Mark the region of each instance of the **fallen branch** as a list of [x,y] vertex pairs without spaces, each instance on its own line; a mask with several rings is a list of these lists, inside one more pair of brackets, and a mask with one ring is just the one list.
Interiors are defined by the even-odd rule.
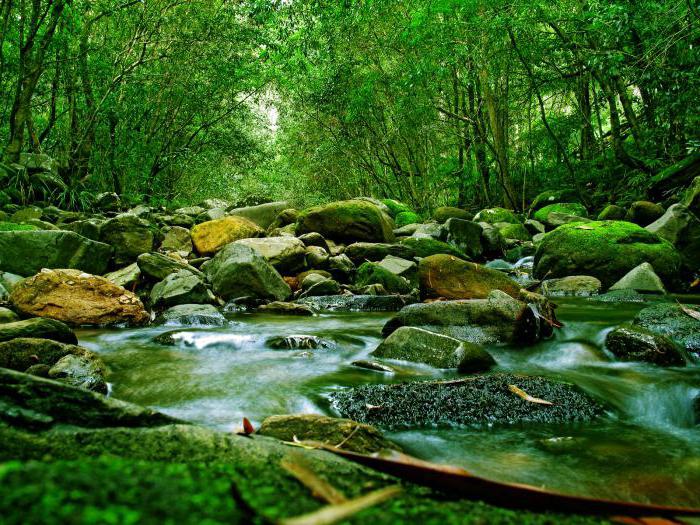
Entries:
[[334,504],[338,504],[346,502],[347,498],[338,490],[329,483],[319,477],[310,469],[303,465],[298,461],[292,461],[288,459],[282,459],[281,464],[282,468],[293,476],[311,491],[312,495],[318,499],[320,499],[327,503]]
[[538,398],[531,396],[521,389],[515,385],[509,385],[509,390],[520,397],[526,401],[537,404],[546,405],[554,405],[554,403]]

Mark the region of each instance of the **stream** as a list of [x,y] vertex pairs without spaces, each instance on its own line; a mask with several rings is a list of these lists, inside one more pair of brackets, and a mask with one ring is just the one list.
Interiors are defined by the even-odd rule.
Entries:
[[[574,494],[664,504],[700,506],[700,426],[694,426],[692,400],[700,391],[700,367],[697,362],[684,368],[662,368],[640,363],[615,363],[604,349],[605,334],[617,325],[632,319],[643,303],[608,303],[582,299],[556,298],[558,319],[565,325],[552,338],[529,347],[488,346],[499,366],[496,370],[547,376],[574,383],[611,406],[610,413],[593,424],[574,426],[464,427],[385,432],[409,453],[429,461],[459,465],[473,473],[496,480],[525,483]],[[256,427],[268,415],[291,413],[323,413],[336,416],[329,405],[328,394],[336,389],[374,382],[392,382],[455,377],[455,373],[404,363],[397,364],[398,374],[389,374],[357,368],[350,363],[367,357],[381,340],[380,330],[392,313],[327,313],[314,317],[302,317],[228,312],[229,325],[222,328],[168,326],[113,330],[81,330],[78,334],[81,344],[101,354],[110,369],[109,379],[114,397],[148,406],[176,417],[227,431],[239,428],[243,417],[248,417]],[[309,351],[268,349],[265,344],[268,338],[293,334],[313,335],[336,342],[338,348]],[[152,341],[155,336],[173,330],[184,332],[177,346],[162,346]],[[699,297],[683,297],[683,301],[697,303]]]

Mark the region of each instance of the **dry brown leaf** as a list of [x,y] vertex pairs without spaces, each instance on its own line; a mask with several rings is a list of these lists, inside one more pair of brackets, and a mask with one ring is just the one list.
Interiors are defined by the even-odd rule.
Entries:
[[386,488],[371,492],[367,494],[339,504],[326,506],[314,512],[291,518],[280,520],[279,525],[329,525],[345,519],[373,506],[381,503],[395,496],[401,492],[400,486],[391,486]]
[[313,496],[326,502],[332,504],[339,504],[347,501],[347,498],[338,490],[329,483],[319,477],[310,469],[301,463],[303,459],[296,459],[292,461],[289,459],[283,459],[281,463],[282,468],[293,476],[311,491]]
[[699,321],[700,321],[700,312],[696,310],[687,307],[679,303],[681,310],[689,316]]
[[509,390],[517,395],[526,401],[533,403],[544,405],[554,405],[554,403],[538,398],[531,396],[521,389],[515,385],[509,385]]

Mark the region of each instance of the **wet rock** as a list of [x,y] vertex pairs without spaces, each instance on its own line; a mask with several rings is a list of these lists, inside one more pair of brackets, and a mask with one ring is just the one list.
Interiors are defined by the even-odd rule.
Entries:
[[427,237],[409,237],[401,241],[402,244],[411,248],[414,250],[415,256],[423,258],[438,254],[446,254],[463,259],[468,259],[467,255],[454,246],[450,244]]
[[12,323],[20,320],[16,313],[9,309],[4,307],[0,307],[0,324]]
[[8,341],[17,338],[29,338],[48,339],[63,343],[72,344],[77,344],[77,338],[72,330],[64,323],[56,320],[37,317],[20,321],[9,322],[0,324],[0,341]]
[[151,226],[147,221],[129,213],[118,216],[105,222],[100,228],[100,240],[114,248],[114,262],[118,266],[134,262],[139,255],[154,250],[155,236]]
[[446,369],[457,368],[460,373],[472,373],[486,371],[496,364],[494,360],[481,346],[415,327],[401,327],[392,333],[370,354],[375,357],[423,363],[433,367]]
[[474,213],[463,209],[454,207],[438,207],[433,212],[433,219],[438,223],[442,224],[449,220],[453,218],[462,220],[471,221]]
[[478,264],[468,262],[449,255],[434,255],[421,260],[419,264],[419,276],[420,292],[422,300],[439,298],[448,299],[473,299],[486,298],[492,290],[501,290],[514,297],[518,297],[520,292],[520,286],[514,281],[499,271],[490,269]]
[[500,222],[503,222],[515,224],[523,222],[519,218],[513,211],[496,207],[482,210],[475,215],[473,219],[474,222],[483,222],[493,224]]
[[305,258],[306,264],[309,268],[318,269],[326,268],[328,266],[328,262],[330,255],[325,249],[318,246],[310,246],[305,248]]
[[471,258],[478,258],[482,255],[483,251],[482,241],[481,241],[483,229],[478,223],[468,220],[464,220],[456,218],[451,218],[446,221],[444,228],[447,232],[446,241],[450,244],[454,245],[458,250]]
[[129,288],[136,284],[140,280],[141,274],[141,270],[136,262],[125,267],[104,275],[105,279],[106,279],[118,286]]
[[296,440],[321,442],[333,446],[337,446],[341,444],[343,449],[364,454],[369,454],[391,449],[400,450],[398,446],[390,442],[374,427],[346,419],[342,419],[313,414],[300,414],[298,415],[282,415],[270,416],[264,420],[258,431],[261,435],[273,437],[280,440],[290,442]]
[[298,219],[296,232],[299,235],[311,232],[317,232],[328,238],[342,241],[355,242],[359,241],[378,242],[392,242],[394,238],[393,230],[394,226],[392,219],[375,205],[362,199],[336,202],[307,209],[301,212]]
[[68,354],[60,359],[52,366],[48,372],[48,377],[55,380],[60,381],[69,385],[101,393],[106,394],[108,390],[107,384],[104,378],[105,369],[103,363],[95,355],[92,359],[84,355],[80,355]]
[[257,225],[244,217],[226,217],[201,223],[192,228],[191,233],[192,242],[197,252],[201,255],[213,255],[230,243],[241,239],[257,237],[261,236],[265,232]]
[[648,302],[650,297],[649,295],[641,294],[635,290],[626,289],[622,290],[614,290],[603,294],[592,296],[590,300],[606,303],[643,303]]
[[386,323],[383,329],[383,335],[387,336],[402,326],[414,326],[453,337],[462,340],[479,344],[499,342],[524,343],[531,343],[550,333],[542,321],[529,306],[499,290],[494,290],[484,299],[445,301],[409,305],[400,310],[397,315]]
[[645,262],[631,270],[617,282],[610,287],[610,291],[628,289],[646,293],[654,293],[665,294],[666,291],[662,281],[655,272],[653,267],[650,263]]
[[[259,205],[235,208],[228,208],[228,215],[246,218],[256,224],[263,229],[267,229],[280,214],[289,208],[289,203],[285,201],[264,203]],[[284,227],[284,224],[279,225]]]
[[328,258],[328,270],[333,278],[341,282],[349,282],[353,280],[356,269],[354,264],[345,253]]
[[600,279],[604,287],[609,287],[631,270],[643,262],[650,262],[664,282],[673,284],[678,278],[682,257],[672,245],[658,236],[634,224],[621,221],[603,221],[584,224],[571,224],[562,226],[547,234],[537,248],[534,274],[536,278],[553,278],[574,275],[590,275]]
[[624,220],[627,213],[625,209],[619,206],[611,204],[605,207],[600,213],[597,218],[598,221],[613,220]]
[[623,325],[610,332],[606,338],[606,347],[619,359],[626,361],[642,361],[662,366],[685,366],[685,359],[681,348],[668,337],[650,331],[637,326]]
[[[692,269],[700,269],[700,218],[683,205],[679,204],[675,204],[669,208],[663,216],[656,221],[646,227],[647,230],[673,244],[682,254],[687,265]],[[655,261],[651,261],[653,265]]]
[[305,335],[290,335],[288,336],[278,336],[267,339],[265,344],[270,348],[277,349],[291,350],[292,349],[303,349],[307,350],[320,349],[332,349],[336,347],[335,343],[323,339],[315,336]]
[[[493,374],[476,376],[454,381],[420,381],[388,385],[364,385],[331,393],[332,406],[343,416],[365,423],[390,428],[416,428],[432,426],[447,427],[458,425],[566,424],[589,422],[602,415],[604,409],[602,405],[575,386],[540,377],[505,374]],[[528,402],[511,391],[511,384],[530,395],[554,403],[549,405]]]
[[332,279],[322,278],[318,279],[316,275],[312,274],[307,277],[302,284],[302,288],[304,292],[301,297],[324,296],[333,296],[339,294],[341,290],[340,284],[336,281]]
[[17,310],[25,315],[45,317],[65,322],[74,325],[103,325],[126,324],[138,325],[147,323],[150,318],[143,305],[136,295],[102,277],[92,275],[75,270],[44,270],[34,276],[26,279],[15,287],[10,297],[11,302]]
[[24,276],[34,275],[43,268],[70,268],[92,273],[101,274],[105,273],[108,265],[112,250],[109,245],[88,239],[73,232],[61,231],[40,231],[0,231],[0,270]]
[[664,215],[664,208],[657,204],[647,201],[637,201],[632,203],[626,214],[625,220],[642,226],[646,226],[657,220]]
[[258,307],[258,312],[276,314],[284,315],[307,316],[312,316],[315,314],[313,309],[303,304],[279,301],[275,301]]
[[173,251],[178,252],[186,256],[192,252],[193,248],[192,242],[189,229],[179,226],[172,226],[163,230],[164,236],[160,249],[166,252]]
[[306,261],[306,247],[303,242],[294,237],[267,237],[265,238],[254,238],[235,241],[236,243],[250,247],[254,250],[266,260],[279,272],[283,274],[294,274],[304,269]]
[[591,276],[569,276],[556,279],[549,279],[542,281],[539,292],[546,296],[556,297],[561,296],[588,297],[600,293],[602,286],[601,280]]
[[381,285],[388,293],[403,294],[407,294],[411,291],[412,287],[408,280],[391,272],[380,265],[376,263],[366,262],[359,267],[357,271],[355,285],[361,287],[376,284]]
[[183,271],[186,271],[201,278],[204,274],[199,270],[184,262],[179,261],[176,259],[160,253],[153,252],[141,254],[136,261],[142,274],[154,280],[159,281],[166,279],[170,275]]
[[208,304],[179,304],[166,310],[161,314],[160,319],[165,325],[192,326],[225,326],[227,322],[226,318],[219,312],[215,306]]
[[415,303],[416,299],[411,296],[389,295],[385,296],[365,295],[334,295],[336,296],[314,297],[308,297],[298,300],[297,303],[309,306],[317,311],[334,311],[349,312],[353,311],[374,312],[397,311],[409,304]]
[[177,305],[196,304],[210,304],[214,302],[215,298],[200,276],[194,274],[187,270],[181,270],[174,273],[170,274],[161,281],[155,284],[150,294],[151,304],[156,307],[168,307]]
[[351,244],[347,246],[344,252],[354,264],[361,264],[367,261],[378,261],[389,255],[406,259],[411,259],[414,255],[414,250],[408,246],[400,244],[374,243],[360,242]]
[[692,317],[682,310],[682,306],[700,312],[698,305],[683,305],[671,303],[660,303],[645,308],[636,315],[633,321],[633,325],[646,329],[654,333],[667,336],[691,353],[700,354],[700,321]]
[[365,369],[385,373],[395,373],[395,370],[390,366],[381,362],[372,360],[357,360],[350,363],[354,366]]

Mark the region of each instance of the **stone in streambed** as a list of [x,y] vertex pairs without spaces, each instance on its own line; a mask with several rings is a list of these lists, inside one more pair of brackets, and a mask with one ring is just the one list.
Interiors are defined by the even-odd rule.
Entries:
[[190,265],[163,254],[155,252],[141,254],[137,259],[137,263],[142,274],[156,281],[160,281],[166,278],[170,275],[184,270],[198,276],[203,277],[203,273],[199,270]]
[[335,296],[313,297],[307,297],[297,300],[297,303],[308,306],[318,311],[359,312],[385,312],[401,310],[405,306],[416,302],[415,297],[404,295],[333,295]]
[[664,213],[664,208],[657,204],[647,201],[637,201],[632,203],[627,212],[625,219],[630,222],[637,224],[644,227],[652,223],[661,217]]
[[190,326],[225,326],[227,322],[226,318],[218,311],[216,307],[210,304],[181,304],[172,307],[166,310],[161,314],[160,319],[165,325]]
[[515,224],[522,222],[513,211],[497,207],[482,210],[475,215],[473,219],[474,222],[483,222],[493,224],[500,222],[505,222]]
[[187,270],[181,270],[168,276],[156,284],[151,291],[151,304],[156,307],[168,307],[177,305],[192,304],[210,304],[215,302],[215,298],[200,276],[194,274]]
[[[455,425],[466,425],[565,424],[589,422],[603,414],[604,407],[577,387],[542,377],[507,374],[492,374],[475,376],[455,381],[420,381],[388,385],[364,385],[331,393],[332,406],[340,415],[361,422],[389,428],[451,427]],[[529,395],[553,403],[548,405],[529,402],[512,392],[510,386],[515,386]]]
[[140,254],[152,251],[154,247],[155,239],[153,228],[147,221],[129,213],[125,213],[107,221],[100,227],[100,240],[114,248],[114,261],[116,265],[128,264],[135,261]]
[[409,237],[401,241],[402,245],[409,247],[414,251],[416,257],[421,257],[423,258],[438,254],[446,254],[466,260],[470,258],[455,246],[429,237]]
[[680,347],[667,337],[636,326],[623,325],[610,332],[607,336],[605,343],[607,348],[618,358],[624,361],[643,361],[662,366],[685,366],[685,358]]
[[178,226],[172,226],[163,230],[164,236],[160,249],[165,252],[174,251],[188,255],[193,251],[193,246],[189,229]]
[[9,309],[4,307],[0,307],[0,324],[12,323],[20,320],[18,315],[13,311]]
[[59,320],[41,318],[40,317],[18,321],[0,324],[0,341],[8,341],[17,338],[31,338],[48,339],[69,344],[77,344],[77,338],[69,326]]
[[279,301],[272,301],[274,302],[259,306],[257,312],[285,315],[306,316],[315,316],[313,309],[305,305],[296,303]]
[[610,291],[627,289],[645,293],[652,293],[665,294],[666,291],[662,281],[655,272],[652,265],[645,262],[631,270],[617,282],[610,287]]
[[[285,201],[264,203],[259,205],[235,208],[227,207],[227,214],[231,216],[243,217],[256,224],[263,229],[270,227],[275,219],[284,211],[289,209],[289,203]],[[279,225],[284,227],[284,224]]]
[[626,216],[626,210],[619,206],[611,204],[605,207],[600,213],[597,218],[598,221],[611,220],[624,220]]
[[265,344],[270,348],[277,349],[285,349],[289,350],[294,349],[303,349],[307,350],[316,349],[328,349],[335,348],[335,343],[320,338],[315,336],[305,335],[291,335],[287,336],[277,336],[267,339]]
[[340,241],[392,242],[394,238],[393,230],[394,226],[392,219],[378,207],[372,203],[362,200],[350,200],[331,203],[306,209],[299,213],[296,230],[297,236],[316,231],[325,237]]
[[95,356],[68,354],[57,361],[48,371],[48,377],[55,380],[60,381],[69,385],[105,394],[109,391],[104,377],[105,369],[101,360]]
[[375,357],[423,363],[433,367],[446,369],[457,368],[460,373],[472,373],[486,371],[496,364],[493,358],[481,346],[415,327],[401,327],[391,334],[370,354]]
[[306,251],[306,247],[303,242],[294,237],[267,237],[263,238],[256,238],[242,239],[234,242],[247,246],[253,249],[275,268],[280,273],[286,275],[294,274],[304,269],[305,265]]
[[357,270],[355,285],[361,287],[376,284],[381,285],[387,292],[397,294],[407,294],[411,291],[412,287],[409,281],[405,278],[395,274],[385,268],[379,264],[370,262],[365,262]]
[[141,275],[141,271],[137,263],[132,263],[132,264],[104,275],[104,278],[116,285],[126,288],[134,285],[139,282]]
[[596,295],[601,291],[602,285],[601,281],[594,276],[569,276],[556,279],[548,279],[542,282],[539,290],[544,296],[559,297],[565,296],[586,297]]
[[411,247],[400,244],[356,242],[347,246],[344,252],[354,264],[361,264],[367,261],[378,261],[388,256],[392,256],[407,259],[412,259],[415,253]]
[[240,239],[257,237],[261,236],[264,232],[258,225],[243,217],[230,216],[201,223],[192,228],[191,233],[192,242],[197,252],[201,255],[213,255],[230,243]]
[[471,258],[480,258],[483,252],[482,239],[483,227],[477,223],[470,220],[464,220],[456,218],[451,218],[446,221],[444,228],[447,232],[446,240],[450,244],[455,246],[461,252]]
[[694,318],[682,309],[686,308],[695,311],[700,311],[698,305],[687,304],[683,305],[675,303],[662,303],[650,306],[640,311],[633,320],[633,325],[646,329],[654,333],[667,336],[690,352],[700,355],[700,320]]
[[688,208],[681,204],[676,204],[669,207],[665,214],[653,223],[648,225],[646,229],[671,243],[681,252],[688,267],[692,270],[700,270],[700,218]]

